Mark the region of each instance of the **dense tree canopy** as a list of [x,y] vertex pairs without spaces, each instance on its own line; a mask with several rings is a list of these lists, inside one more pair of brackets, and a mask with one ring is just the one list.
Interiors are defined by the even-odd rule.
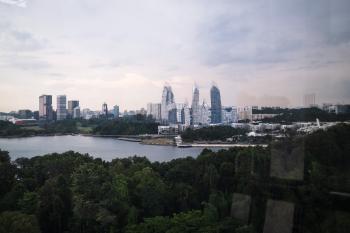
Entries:
[[245,135],[246,132],[247,134],[247,130],[238,128],[239,129],[233,128],[230,126],[212,126],[210,127],[205,127],[198,129],[193,129],[189,128],[184,131],[181,135],[182,139],[187,142],[198,141],[213,141],[215,140],[224,141],[228,138],[239,135]]
[[[177,233],[188,232],[263,232],[267,199],[278,199],[296,203],[299,218],[295,229],[302,229],[306,232],[346,232],[350,225],[350,211],[346,204],[350,200],[342,196],[333,196],[332,192],[350,193],[349,171],[350,161],[350,125],[339,125],[324,131],[318,131],[311,135],[300,137],[288,137],[265,148],[260,147],[250,148],[235,148],[214,152],[205,148],[197,158],[181,158],[166,162],[151,162],[145,157],[116,158],[110,162],[70,151],[62,154],[52,154],[30,158],[21,158],[11,162],[7,152],[0,150],[0,233],[5,232],[79,232],[83,233],[104,232],[152,233],[157,232]],[[305,162],[304,179],[300,181],[271,177],[272,156],[275,151],[284,151],[279,156],[287,156],[288,151],[294,151],[301,146]],[[250,210],[250,220],[247,222],[231,217],[233,193],[241,193],[249,195],[252,199]]]

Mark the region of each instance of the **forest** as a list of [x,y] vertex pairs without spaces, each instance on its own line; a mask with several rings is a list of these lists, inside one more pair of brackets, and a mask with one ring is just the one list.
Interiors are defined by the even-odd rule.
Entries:
[[248,131],[247,129],[239,128],[234,128],[230,126],[212,126],[208,127],[205,127],[197,129],[187,128],[181,135],[182,139],[186,142],[201,141],[212,141],[217,140],[224,141],[228,138],[235,136],[245,136],[245,135]]
[[62,134],[83,134],[106,135],[127,135],[150,134],[157,134],[158,125],[154,120],[141,115],[136,115],[124,118],[114,119],[92,119],[88,120],[78,119],[70,119],[59,121],[45,122],[39,122],[39,126],[23,126],[15,125],[7,121],[0,121],[0,137],[20,137]]
[[[215,152],[205,148],[197,158],[190,157],[177,159],[166,162],[151,162],[147,158],[137,156],[121,159],[117,158],[109,162],[91,156],[70,151],[60,154],[55,153],[31,158],[19,158],[12,162],[7,151],[0,151],[0,232],[54,233],[73,232],[90,233],[97,232],[144,233],[223,232],[252,233],[265,232],[269,200],[281,200],[295,204],[293,232],[327,233],[325,232],[346,233],[350,227],[350,210],[348,206],[350,189],[350,125],[341,124],[324,131],[319,131],[307,136],[290,136],[279,142],[273,142],[266,148],[259,147],[235,148]],[[236,193],[248,195],[251,199],[247,220],[236,218],[233,197]],[[298,170],[287,174],[289,178],[275,167],[279,158],[288,161],[290,155],[301,156],[302,160],[295,162],[304,165]]]

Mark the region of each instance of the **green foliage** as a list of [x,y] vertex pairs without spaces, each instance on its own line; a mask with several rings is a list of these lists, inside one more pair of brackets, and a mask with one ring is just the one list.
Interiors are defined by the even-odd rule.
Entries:
[[229,126],[213,126],[209,127],[204,127],[199,129],[195,129],[195,130],[190,128],[186,129],[181,135],[182,139],[187,142],[198,141],[213,141],[218,140],[223,141],[233,136],[239,135],[243,135],[248,131],[245,129],[239,129],[233,128]]
[[[334,113],[329,113],[318,108],[314,107],[312,108],[290,109],[263,110],[261,113],[267,113],[267,112],[275,114],[280,114],[273,118],[265,119],[261,121],[268,122],[273,122],[280,123],[278,122],[288,123],[299,122],[316,121],[317,118],[321,121],[333,122],[336,121],[345,121],[350,119],[350,114],[342,114],[338,115]],[[261,112],[255,110],[256,114]]]
[[[145,157],[118,158],[108,162],[70,151],[61,154],[57,153],[29,158],[21,158],[11,163],[8,153],[0,150],[0,232],[48,232],[79,232],[83,233],[106,232],[127,232],[132,233],[165,232],[169,233],[186,232],[263,232],[267,198],[296,202],[296,220],[306,232],[346,232],[349,225],[349,210],[346,204],[348,200],[344,196],[331,195],[330,192],[350,192],[349,172],[350,162],[350,125],[338,125],[325,131],[318,131],[310,135],[299,137],[291,136],[269,147],[235,148],[214,152],[205,148],[197,158],[181,158],[166,162],[151,162]],[[277,179],[270,176],[270,167],[272,148],[279,148],[283,151],[292,151],[302,145],[303,150],[297,150],[305,156],[304,180],[300,181]],[[233,193],[248,194],[251,198],[249,225],[230,216]],[[286,153],[281,153],[282,158]]]
[[7,151],[2,151],[0,148],[0,194],[0,198],[11,189],[15,181],[16,168],[10,161],[10,157]]
[[34,215],[30,215],[24,214],[20,212],[15,211],[9,212],[7,211],[0,214],[0,233],[24,233],[22,232],[29,233],[40,233],[39,226],[37,221]]
[[79,133],[84,134],[107,135],[127,135],[150,134],[156,134],[158,129],[158,124],[152,119],[141,115],[137,115],[132,117],[117,119],[93,119],[89,120],[75,119],[71,119],[47,122],[39,122],[39,126],[33,127],[22,127],[7,121],[0,121],[0,137],[20,137],[44,135],[67,134],[77,134]]

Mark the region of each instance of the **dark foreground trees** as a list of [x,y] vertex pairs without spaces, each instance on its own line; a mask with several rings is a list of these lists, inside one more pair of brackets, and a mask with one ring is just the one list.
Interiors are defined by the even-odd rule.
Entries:
[[[196,158],[183,158],[165,162],[151,162],[143,157],[134,157],[118,159],[108,162],[70,151],[62,154],[53,154],[31,158],[22,158],[11,162],[7,152],[0,150],[0,232],[79,232],[83,233],[104,232],[152,233],[157,232],[177,233],[182,232],[263,232],[267,199],[279,199],[295,203],[298,213],[296,232],[301,228],[305,232],[346,232],[350,225],[350,211],[344,203],[348,203],[349,199],[332,195],[331,192],[350,193],[349,171],[350,161],[350,125],[340,125],[325,131],[320,131],[302,138],[287,138],[282,142],[267,148],[236,148],[214,152],[206,149]],[[286,154],[302,144],[305,163],[303,181],[286,180],[271,177],[271,155],[277,148],[282,148],[282,154]],[[231,217],[232,193],[243,193],[252,197],[249,221],[242,221]]]

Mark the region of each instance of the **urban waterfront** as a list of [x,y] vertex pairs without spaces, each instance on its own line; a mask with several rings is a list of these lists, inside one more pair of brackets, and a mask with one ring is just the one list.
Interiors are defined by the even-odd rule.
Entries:
[[10,138],[0,138],[0,149],[3,150],[9,151],[12,161],[20,157],[30,157],[52,153],[60,153],[71,150],[82,153],[87,153],[96,158],[101,158],[104,160],[110,161],[116,158],[124,158],[135,155],[140,156],[146,156],[151,161],[169,161],[173,159],[190,156],[195,158],[199,155],[203,148],[180,148],[169,146],[143,145],[136,142],[131,142],[119,140],[112,138],[105,138],[81,136],[47,136],[43,137]]

